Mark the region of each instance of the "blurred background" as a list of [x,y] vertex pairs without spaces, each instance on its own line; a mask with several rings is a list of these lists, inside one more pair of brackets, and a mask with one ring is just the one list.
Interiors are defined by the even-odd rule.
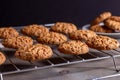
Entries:
[[54,23],[58,21],[69,22],[76,24],[79,27],[84,26],[82,25],[88,24],[97,16],[102,12],[106,11],[110,11],[113,15],[120,15],[120,0],[1,0],[0,5],[0,26],[17,26],[33,24],[39,24]]

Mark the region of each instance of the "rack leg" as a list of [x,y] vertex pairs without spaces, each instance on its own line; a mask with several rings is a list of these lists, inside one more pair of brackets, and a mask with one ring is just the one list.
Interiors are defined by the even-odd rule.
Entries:
[[116,72],[120,72],[119,71],[117,68],[115,60],[113,56],[111,56],[111,57],[113,61],[114,67],[116,71]]
[[103,53],[108,55],[112,58],[114,66],[116,72],[120,72],[119,71],[117,68],[114,56],[113,55],[100,50],[97,51],[103,52]]
[[3,76],[1,72],[0,75],[0,80],[3,80]]

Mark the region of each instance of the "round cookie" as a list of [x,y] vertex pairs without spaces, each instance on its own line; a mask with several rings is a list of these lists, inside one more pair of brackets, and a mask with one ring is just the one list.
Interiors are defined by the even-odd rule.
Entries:
[[6,60],[6,59],[5,55],[1,52],[0,53],[0,65],[4,63]]
[[17,37],[19,34],[15,29],[11,27],[6,27],[8,28],[0,28],[0,38],[5,39],[6,38]]
[[77,28],[74,24],[70,23],[60,22],[56,22],[58,23],[54,23],[56,24],[50,28],[51,31],[58,32],[66,34],[68,34],[76,30],[77,30]]
[[108,19],[115,21],[120,22],[120,16],[112,16]]
[[102,26],[98,24],[99,25],[94,25],[90,27],[90,31],[91,30],[95,32],[101,32],[106,33],[110,33],[114,32],[114,30],[107,28],[109,27],[103,26]]
[[40,35],[37,39],[38,42],[45,44],[53,44],[58,45],[66,41],[67,41],[67,37],[64,35],[60,33],[54,32],[47,32],[49,33],[44,33]]
[[49,46],[41,44],[37,44],[27,47],[20,48],[15,52],[15,56],[20,59],[28,61],[31,61],[42,60],[50,58],[53,54],[52,50]]
[[111,17],[112,14],[109,12],[105,12],[101,13],[97,18],[96,16],[95,21],[94,19],[91,25],[95,25],[100,23],[101,22],[102,22],[108,18]]
[[33,44],[33,40],[29,37],[25,36],[20,36],[16,37],[13,37],[3,40],[2,43],[5,47],[18,49],[18,48],[32,45]]
[[86,54],[89,50],[88,46],[84,43],[80,41],[76,41],[73,40],[69,41],[63,43],[59,45],[58,49],[61,53],[68,54],[72,54],[77,55],[82,54]]
[[89,39],[90,38],[97,36],[98,35],[94,32],[90,30],[77,30],[74,32],[70,33],[69,37],[71,38],[69,39],[77,40],[81,40],[85,41]]
[[34,25],[29,25],[24,27],[21,31],[23,34],[30,36],[38,36],[42,33],[45,32],[49,32],[48,28],[46,28],[46,27],[41,25],[33,24]]
[[106,36],[100,36],[102,35],[94,37],[90,39],[85,43],[91,48],[94,48],[100,50],[110,50],[119,48],[120,45],[118,41],[117,40]]
[[115,21],[110,19],[108,19],[105,21],[105,25],[109,28],[115,30],[119,30],[120,32],[120,22]]

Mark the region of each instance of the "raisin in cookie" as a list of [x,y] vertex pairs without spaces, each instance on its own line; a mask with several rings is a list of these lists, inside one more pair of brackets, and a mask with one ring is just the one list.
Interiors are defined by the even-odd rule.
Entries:
[[44,32],[49,32],[48,28],[45,27],[45,26],[33,24],[34,25],[29,25],[24,27],[21,31],[23,34],[30,36],[40,36],[38,35]]
[[29,37],[25,36],[20,36],[16,37],[13,37],[3,40],[2,44],[6,47],[11,48],[15,48],[16,49],[22,47],[29,46],[33,44],[33,40]]
[[68,41],[63,43],[59,45],[58,50],[63,53],[68,54],[73,54],[77,55],[82,54],[86,54],[89,50],[88,46],[84,43],[80,41],[78,41],[70,40],[72,41]]
[[111,17],[112,14],[109,12],[104,12],[102,13],[96,18],[95,19],[92,23],[91,25],[95,25],[100,23],[101,22],[102,22],[108,18]]
[[90,31],[91,30],[95,32],[100,32],[107,33],[111,33],[115,31],[105,26],[102,26],[98,24],[99,25],[94,25],[90,27]]
[[120,45],[118,41],[115,39],[105,36],[98,36],[94,37],[88,40],[86,43],[89,47],[94,48],[100,50],[110,50],[119,48],[119,44]]
[[39,42],[45,44],[53,44],[58,45],[66,41],[67,41],[67,37],[64,35],[60,33],[52,32],[47,32],[49,33],[44,33],[39,36],[37,40]]
[[37,44],[27,47],[20,48],[15,52],[15,56],[20,59],[28,61],[31,61],[42,60],[50,58],[53,54],[52,50],[49,46],[41,44]]
[[19,34],[14,28],[10,27],[6,28],[0,28],[0,38],[5,39],[6,38],[17,37]]
[[0,65],[4,63],[6,60],[6,59],[5,55],[1,52],[0,53]]
[[60,22],[56,22],[58,23],[54,23],[56,24],[50,28],[52,29],[49,30],[62,33],[67,34],[68,34],[76,30],[77,30],[77,28],[74,24],[70,23]]
[[94,32],[90,30],[77,30],[74,32],[70,33],[70,35],[69,35],[71,39],[76,40],[81,40],[85,41],[89,39],[90,38],[97,36],[98,35]]
[[109,28],[115,30],[119,30],[120,32],[120,22],[115,21],[110,19],[108,19],[105,21],[105,25]]

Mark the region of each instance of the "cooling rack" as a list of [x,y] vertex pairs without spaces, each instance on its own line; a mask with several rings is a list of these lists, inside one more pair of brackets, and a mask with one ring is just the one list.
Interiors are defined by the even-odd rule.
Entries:
[[[12,74],[23,72],[30,71],[34,70],[43,69],[54,67],[60,66],[73,64],[86,62],[95,61],[103,59],[111,58],[111,64],[112,62],[114,66],[114,70],[118,72],[117,66],[115,60],[116,57],[120,57],[120,48],[118,49],[106,51],[107,50],[101,50],[91,49],[90,47],[90,51],[86,54],[80,55],[66,55],[62,53],[61,53],[57,50],[57,46],[51,46],[52,49],[54,54],[53,55],[51,58],[46,60],[33,62],[25,61],[18,59],[14,56],[15,51],[14,49],[10,49],[2,47],[0,49],[5,54],[7,59],[5,63],[6,64],[1,65],[0,68],[1,69],[0,72],[0,76],[1,80],[5,79],[3,77],[3,75]],[[15,27],[18,31],[23,27]],[[45,26],[50,26],[54,24],[52,24],[45,24]],[[109,77],[110,77],[114,75],[110,75]],[[114,76],[116,76],[115,74]],[[101,78],[103,78],[102,76]]]

